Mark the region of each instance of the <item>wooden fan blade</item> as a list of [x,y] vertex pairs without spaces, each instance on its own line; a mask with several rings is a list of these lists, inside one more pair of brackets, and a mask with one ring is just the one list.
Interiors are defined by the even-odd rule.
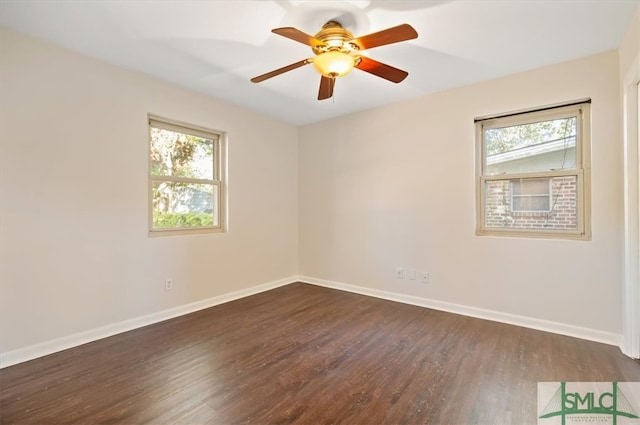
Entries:
[[385,79],[395,83],[398,83],[402,81],[408,76],[407,72],[385,64],[364,56],[360,56],[361,60],[355,67],[359,69]]
[[273,33],[277,34],[290,39],[312,47],[320,46],[324,46],[327,44],[320,40],[295,28],[291,27],[284,27],[282,28],[277,28],[272,30]]
[[418,34],[414,28],[408,24],[401,24],[401,25],[360,37],[356,38],[352,42],[358,45],[361,50],[362,50],[408,40],[417,38]]
[[306,59],[289,65],[258,76],[251,79],[251,82],[256,83],[261,82],[265,80],[300,67],[308,64],[313,61],[310,59]]
[[335,78],[331,78],[323,76],[321,78],[320,85],[318,95],[318,100],[322,100],[327,99],[332,97],[335,84]]

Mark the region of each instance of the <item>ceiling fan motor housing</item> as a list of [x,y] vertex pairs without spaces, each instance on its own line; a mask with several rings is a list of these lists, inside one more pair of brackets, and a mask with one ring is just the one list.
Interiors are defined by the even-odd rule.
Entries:
[[354,38],[351,32],[343,28],[341,24],[335,21],[328,21],[323,27],[314,37],[326,44],[324,45],[316,45],[312,46],[312,50],[316,55],[330,51],[337,51],[349,54],[353,54],[359,50],[359,47],[354,43],[349,42],[354,39]]

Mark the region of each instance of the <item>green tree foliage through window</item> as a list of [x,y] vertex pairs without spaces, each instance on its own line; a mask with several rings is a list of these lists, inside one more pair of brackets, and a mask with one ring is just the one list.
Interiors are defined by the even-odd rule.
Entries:
[[565,118],[507,127],[487,129],[485,133],[486,153],[489,156],[507,152],[522,148],[541,144],[554,141],[563,140],[576,136],[576,117]]
[[151,174],[156,175],[166,175],[204,179],[213,179],[213,140],[159,128],[151,128]]

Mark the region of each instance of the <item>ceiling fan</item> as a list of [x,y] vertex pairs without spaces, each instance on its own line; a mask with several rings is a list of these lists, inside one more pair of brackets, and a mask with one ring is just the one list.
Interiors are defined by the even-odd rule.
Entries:
[[348,74],[354,67],[392,82],[399,83],[408,76],[407,72],[364,56],[359,53],[363,50],[417,38],[419,34],[408,24],[403,24],[374,33],[356,38],[338,22],[329,20],[314,37],[292,27],[287,27],[272,29],[274,33],[301,43],[310,46],[316,56],[303,60],[250,79],[253,83],[257,83],[303,66],[312,63],[321,75],[318,100],[324,100],[332,97],[336,78]]

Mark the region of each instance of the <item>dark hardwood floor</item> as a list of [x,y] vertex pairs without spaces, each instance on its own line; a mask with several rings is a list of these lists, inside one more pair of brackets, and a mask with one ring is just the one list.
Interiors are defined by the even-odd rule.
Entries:
[[198,424],[537,424],[537,381],[640,381],[640,364],[624,356],[617,347],[427,309],[304,284],[297,283],[0,370],[0,423],[5,424],[109,423]]

